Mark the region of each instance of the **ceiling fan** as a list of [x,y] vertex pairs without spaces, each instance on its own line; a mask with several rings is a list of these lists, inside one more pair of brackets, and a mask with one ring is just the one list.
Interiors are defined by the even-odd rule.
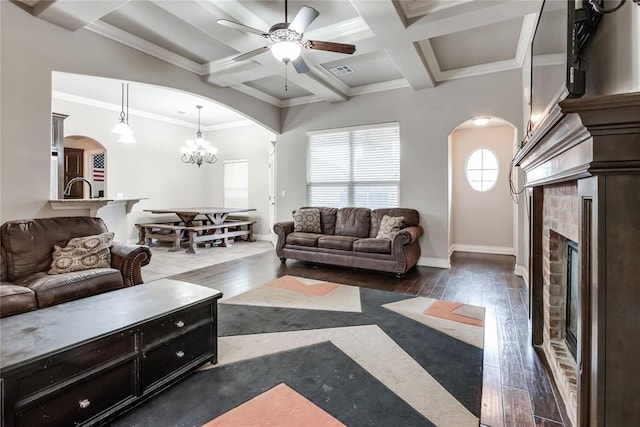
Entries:
[[319,16],[319,12],[315,9],[306,5],[302,7],[292,21],[288,22],[287,9],[287,0],[285,0],[285,22],[274,24],[267,32],[225,19],[218,19],[218,23],[238,30],[258,35],[274,43],[234,57],[233,61],[242,61],[270,50],[276,59],[280,60],[287,64],[291,62],[298,73],[305,73],[309,71],[308,66],[300,55],[302,48],[327,51],[348,54],[353,54],[356,49],[355,45],[303,39],[303,34],[306,28]]

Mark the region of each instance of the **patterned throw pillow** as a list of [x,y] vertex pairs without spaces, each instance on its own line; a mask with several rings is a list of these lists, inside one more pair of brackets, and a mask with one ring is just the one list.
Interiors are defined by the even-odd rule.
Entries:
[[293,215],[294,225],[294,231],[299,232],[317,233],[321,233],[320,210],[316,208],[307,208],[305,209],[299,209],[295,211]]
[[110,247],[113,241],[114,236],[114,232],[107,232],[102,234],[70,239],[64,247],[58,245],[54,245],[53,260],[48,274],[58,274],[97,268],[106,268],[111,266]]
[[393,217],[386,215],[384,215],[381,221],[379,230],[376,238],[381,239],[386,239],[393,240],[395,236],[404,226],[404,222],[405,218],[401,216],[397,217]]

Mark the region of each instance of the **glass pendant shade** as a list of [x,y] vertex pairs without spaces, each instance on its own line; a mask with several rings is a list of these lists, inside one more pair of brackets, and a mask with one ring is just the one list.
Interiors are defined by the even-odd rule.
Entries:
[[283,41],[274,44],[271,48],[271,51],[274,57],[279,60],[285,62],[293,61],[299,57],[301,52],[301,47],[299,43],[287,41]]
[[121,135],[128,134],[132,134],[132,132],[128,125],[123,121],[119,121],[111,130],[111,132]]
[[133,134],[130,130],[129,133],[123,133],[119,139],[118,138],[118,142],[125,143],[135,143],[137,142],[133,136]]

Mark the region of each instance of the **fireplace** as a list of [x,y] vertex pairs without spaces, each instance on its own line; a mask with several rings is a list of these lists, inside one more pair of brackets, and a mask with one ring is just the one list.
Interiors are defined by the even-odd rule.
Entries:
[[[577,180],[543,186],[542,239],[543,294],[542,307],[544,325],[541,346],[572,423],[576,426],[577,412],[577,382],[578,372],[575,355],[577,331],[579,316],[578,298],[571,298],[571,274],[569,264],[577,273],[577,250],[579,239],[579,202]],[[572,350],[567,330],[572,328],[568,325],[574,326],[574,345]],[[576,254],[570,251],[571,246],[576,249]],[[579,285],[574,282],[574,287]]]
[[529,291],[532,343],[545,362],[547,368],[559,391],[572,426],[615,427],[623,425],[640,425],[640,383],[634,375],[640,356],[640,315],[637,308],[640,303],[640,178],[640,92],[565,100],[554,106],[513,161],[524,171],[529,205]]
[[565,309],[565,342],[575,361],[576,358],[579,315],[579,265],[578,246],[576,242],[567,239],[566,254],[567,265],[566,272],[566,291],[565,296],[566,300]]

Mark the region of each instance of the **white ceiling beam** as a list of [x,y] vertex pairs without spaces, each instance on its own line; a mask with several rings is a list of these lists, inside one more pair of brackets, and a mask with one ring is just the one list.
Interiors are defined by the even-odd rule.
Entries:
[[42,19],[71,31],[76,31],[96,21],[129,1],[130,0],[94,1],[49,0],[45,1],[41,1],[32,7],[32,14]]
[[418,47],[407,35],[403,18],[399,15],[395,4],[391,1],[351,0],[352,4],[375,35],[376,44],[381,48],[385,49],[387,53],[396,64],[411,87],[415,90],[433,87],[434,81],[431,76],[426,62]]
[[206,74],[202,65],[175,53],[120,29],[111,25],[101,21],[97,21],[86,26],[86,29],[125,45],[192,72],[199,75]]
[[518,0],[516,1],[477,1],[466,3],[458,7],[445,9],[433,14],[427,15],[411,23],[406,29],[406,36],[412,41],[420,41],[448,34],[467,30],[513,19],[540,12],[541,0]]

